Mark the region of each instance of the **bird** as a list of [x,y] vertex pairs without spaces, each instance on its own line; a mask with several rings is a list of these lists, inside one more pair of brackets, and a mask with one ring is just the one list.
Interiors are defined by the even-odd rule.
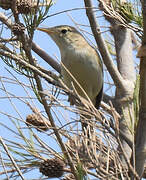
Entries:
[[[64,82],[67,87],[70,88],[73,86],[78,94],[82,97],[86,99],[90,98],[90,100],[97,109],[99,109],[102,98],[103,90],[103,64],[99,54],[95,48],[91,46],[81,33],[74,27],[67,25],[61,25],[52,27],[46,28],[44,28],[38,27],[37,30],[47,33],[56,44],[58,47],[60,51],[61,57],[61,73]],[[83,121],[82,124],[82,129],[87,129],[88,125],[87,121]]]

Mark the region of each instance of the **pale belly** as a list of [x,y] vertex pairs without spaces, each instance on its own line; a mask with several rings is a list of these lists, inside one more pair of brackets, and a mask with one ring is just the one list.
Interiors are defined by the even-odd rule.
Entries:
[[100,66],[96,60],[92,61],[89,61],[85,58],[79,58],[75,57],[76,58],[72,59],[73,57],[71,57],[70,61],[69,59],[64,61],[63,62],[65,66],[69,72],[67,72],[62,66],[62,74],[64,82],[69,88],[72,88],[72,83],[79,95],[85,98],[86,98],[86,96],[84,92],[85,91],[88,96],[91,100],[93,102],[101,89],[102,85],[102,70]]

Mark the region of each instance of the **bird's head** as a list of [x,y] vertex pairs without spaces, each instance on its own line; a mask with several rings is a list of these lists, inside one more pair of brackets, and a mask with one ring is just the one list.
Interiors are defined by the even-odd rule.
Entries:
[[74,48],[79,45],[80,47],[81,42],[84,42],[85,40],[83,36],[82,36],[80,32],[77,31],[74,27],[66,25],[60,25],[62,26],[57,26],[49,28],[37,28],[37,30],[45,32],[51,37],[60,49],[60,50],[64,50],[70,48]]

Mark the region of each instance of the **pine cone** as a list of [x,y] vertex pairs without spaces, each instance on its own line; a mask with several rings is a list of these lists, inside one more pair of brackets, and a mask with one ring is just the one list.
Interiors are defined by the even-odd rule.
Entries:
[[38,131],[43,130],[43,131],[47,131],[48,129],[47,124],[46,126],[47,121],[46,123],[45,121],[40,115],[36,114],[31,114],[27,116],[26,119],[26,125],[29,126],[35,126]]
[[12,5],[12,0],[0,0],[0,7],[6,10],[10,9]]
[[23,14],[27,14],[31,12],[32,6],[32,0],[17,0],[17,7],[18,13]]
[[40,172],[44,175],[49,177],[50,178],[60,177],[62,176],[64,171],[63,172],[64,166],[64,162],[59,159],[47,159],[47,160],[41,163],[40,166]]
[[22,35],[20,34],[24,33],[25,29],[24,25],[21,23],[17,24],[19,23],[15,23],[12,27],[12,32],[16,35]]

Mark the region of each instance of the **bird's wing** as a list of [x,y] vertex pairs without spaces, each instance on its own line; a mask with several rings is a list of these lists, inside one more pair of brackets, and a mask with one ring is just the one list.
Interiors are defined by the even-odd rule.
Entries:
[[100,91],[96,97],[96,101],[95,106],[98,110],[99,109],[102,98],[103,92],[103,84],[102,87]]

